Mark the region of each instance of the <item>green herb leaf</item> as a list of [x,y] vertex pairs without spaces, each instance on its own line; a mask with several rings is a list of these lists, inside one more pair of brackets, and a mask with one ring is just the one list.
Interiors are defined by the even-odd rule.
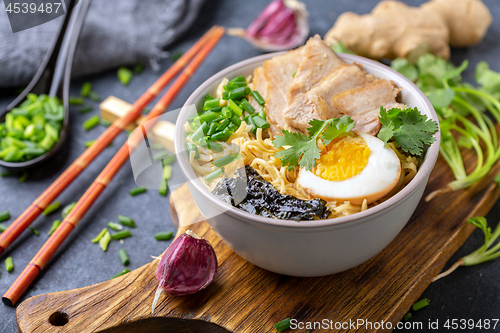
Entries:
[[356,54],[356,53],[350,50],[340,41],[333,45],[332,44],[332,48],[335,52],[351,54]]
[[455,96],[455,91],[451,88],[448,88],[444,89],[439,89],[431,91],[427,93],[426,94],[430,102],[433,104],[434,108],[441,108],[448,107],[452,102]]
[[117,74],[118,78],[123,85],[128,85],[133,76],[133,75],[132,71],[125,67],[120,67],[117,72]]
[[436,139],[431,135],[438,130],[437,122],[428,119],[426,115],[421,115],[417,108],[409,108],[403,109],[394,108],[387,110],[381,106],[380,116],[379,119],[383,126],[377,137],[386,143],[390,139],[389,135],[392,130],[395,142],[403,151],[408,152],[413,155],[420,156],[424,146],[432,144]]
[[418,78],[418,73],[417,69],[415,65],[408,62],[408,60],[404,58],[395,58],[391,63],[391,68],[397,71],[412,81],[416,81]]
[[320,159],[320,150],[317,146],[317,140],[320,135],[324,143],[327,144],[343,133],[349,132],[354,127],[354,122],[349,116],[344,116],[340,118],[334,118],[324,121],[313,119],[309,122],[310,127],[307,129],[310,136],[300,133],[282,130],[283,136],[275,136],[273,143],[275,147],[292,146],[289,148],[279,152],[275,155],[281,160],[282,165],[287,167],[288,170],[294,170],[298,164],[302,168],[309,170],[316,166],[316,159]]

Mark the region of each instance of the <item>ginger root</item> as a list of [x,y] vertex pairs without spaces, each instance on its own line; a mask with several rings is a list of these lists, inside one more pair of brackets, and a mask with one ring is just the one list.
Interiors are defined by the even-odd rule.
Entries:
[[347,12],[340,15],[333,27],[329,30],[324,39],[328,43],[332,45],[340,41],[349,49],[360,55],[376,59],[402,57],[414,62],[421,54],[430,53],[448,59],[450,55],[450,48],[448,44],[462,47],[472,45],[482,40],[491,22],[491,14],[485,5],[479,0],[432,0],[418,7],[411,7],[397,1],[390,0],[380,2],[370,14],[360,15],[351,12]]

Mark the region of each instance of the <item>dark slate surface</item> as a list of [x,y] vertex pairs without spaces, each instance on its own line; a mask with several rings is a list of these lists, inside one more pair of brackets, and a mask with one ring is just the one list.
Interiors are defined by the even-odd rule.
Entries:
[[[83,287],[106,280],[123,269],[117,254],[122,247],[129,253],[130,261],[128,268],[135,269],[150,261],[150,255],[160,254],[170,242],[156,242],[152,236],[159,231],[175,231],[169,216],[168,198],[160,197],[153,189],[136,197],[129,197],[128,190],[135,187],[130,164],[126,164],[73,233],[21,300],[34,295]],[[443,324],[448,319],[472,319],[476,321],[499,318],[500,308],[500,288],[498,277],[500,273],[500,260],[480,265],[459,269],[452,275],[431,285],[422,296],[431,299],[431,305],[413,314],[412,322],[422,322],[425,329],[429,322],[439,321],[440,330],[405,330],[410,331],[445,331]],[[76,112],[77,107],[71,109],[71,133],[69,149],[50,164],[30,173],[27,182],[21,183],[15,178],[0,178],[0,211],[8,209],[15,218],[84,150],[83,141],[96,139],[104,129],[101,125],[87,132],[82,129],[82,122],[98,112],[98,103],[87,102],[95,108],[92,112],[83,115]],[[268,1],[264,0],[244,1],[218,0],[207,2],[195,26],[170,51],[185,50],[211,26],[217,24],[228,27],[247,26]],[[46,233],[54,220],[60,217],[60,211],[50,216],[38,218],[33,224],[42,234],[38,237],[28,230],[0,257],[0,293],[4,293],[32,257],[48,238]],[[179,108],[191,93],[205,80],[218,71],[241,60],[260,54],[244,41],[233,37],[225,37],[178,96],[171,108]],[[92,82],[94,90],[102,96],[114,95],[132,103],[167,68],[172,64],[172,60],[166,59],[160,62],[160,71],[156,72],[147,67],[143,73],[134,77],[130,84],[125,87],[118,82],[115,70],[91,77],[75,79],[72,84],[72,95],[78,95],[83,82],[88,81]],[[375,5],[375,1],[327,0],[305,0],[310,12],[311,34],[319,33],[323,36],[340,13],[348,10],[366,14]],[[468,80],[473,80],[473,69],[480,60],[486,60],[494,70],[500,71],[500,23],[496,20],[482,43],[469,49],[453,50],[452,59],[457,65],[464,59],[470,59],[470,68],[465,75]],[[121,134],[115,141],[114,145],[103,152],[58,199],[64,206],[79,198],[126,139],[125,134]],[[112,242],[106,254],[89,241],[110,221],[116,221],[117,214],[128,215],[136,220],[138,227],[132,231],[135,236],[124,240],[123,244]],[[0,308],[0,332],[16,332],[15,310],[2,304]],[[482,245],[482,232],[476,231],[452,259],[448,265]],[[500,16],[500,3],[496,0],[484,0],[496,19]],[[12,255],[16,269],[10,275],[5,271],[3,260]],[[4,91],[0,95],[0,108],[4,108],[13,97],[12,92]],[[487,215],[491,223],[500,219],[500,203]],[[482,329],[466,330],[472,332],[483,332],[500,331],[500,323],[495,330]],[[418,5],[424,1],[406,0],[410,5]],[[180,175],[178,167],[174,165],[174,174]]]

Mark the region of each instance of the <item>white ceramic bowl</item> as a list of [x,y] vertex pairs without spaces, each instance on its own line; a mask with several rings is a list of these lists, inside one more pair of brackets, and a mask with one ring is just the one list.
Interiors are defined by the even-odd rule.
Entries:
[[[307,221],[300,222],[267,218],[248,213],[223,202],[213,195],[197,179],[188,183],[193,197],[204,216],[215,216],[206,220],[215,232],[234,252],[255,265],[273,272],[287,275],[304,277],[328,275],[346,270],[361,264],[377,254],[393,240],[409,220],[423,194],[430,173],[433,168],[439,152],[440,134],[435,133],[436,140],[427,151],[424,161],[414,179],[398,193],[378,206],[353,215],[334,219]],[[281,53],[274,53],[256,57],[240,62],[221,71],[204,82],[188,99],[177,120],[175,134],[175,146],[180,166],[187,179],[195,179],[196,175],[189,163],[185,150],[186,134],[183,125],[188,118],[188,105],[201,106],[205,95],[214,91],[224,77],[231,78],[241,75],[245,76],[249,75],[266,60]],[[402,102],[418,109],[432,119],[438,121],[436,113],[426,96],[410,81],[400,74],[383,64],[357,56],[345,54],[338,55],[349,64],[355,62],[362,65],[367,71],[379,77],[394,81],[401,89]]]

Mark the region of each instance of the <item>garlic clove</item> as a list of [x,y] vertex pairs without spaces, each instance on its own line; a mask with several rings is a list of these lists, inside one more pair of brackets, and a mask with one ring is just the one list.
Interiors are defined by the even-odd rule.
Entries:
[[240,37],[245,39],[258,49],[262,51],[280,51],[294,48],[303,44],[307,38],[309,34],[308,13],[305,5],[297,0],[275,0],[268,5],[250,25],[248,29],[236,28],[228,29],[228,34],[234,36]]
[[213,280],[216,274],[218,265],[215,251],[208,241],[199,237],[190,230],[176,238],[168,248],[161,259],[156,272],[156,277],[158,282],[158,286],[153,303],[152,314],[162,291],[174,296],[182,296],[192,294],[197,292],[209,285]]

